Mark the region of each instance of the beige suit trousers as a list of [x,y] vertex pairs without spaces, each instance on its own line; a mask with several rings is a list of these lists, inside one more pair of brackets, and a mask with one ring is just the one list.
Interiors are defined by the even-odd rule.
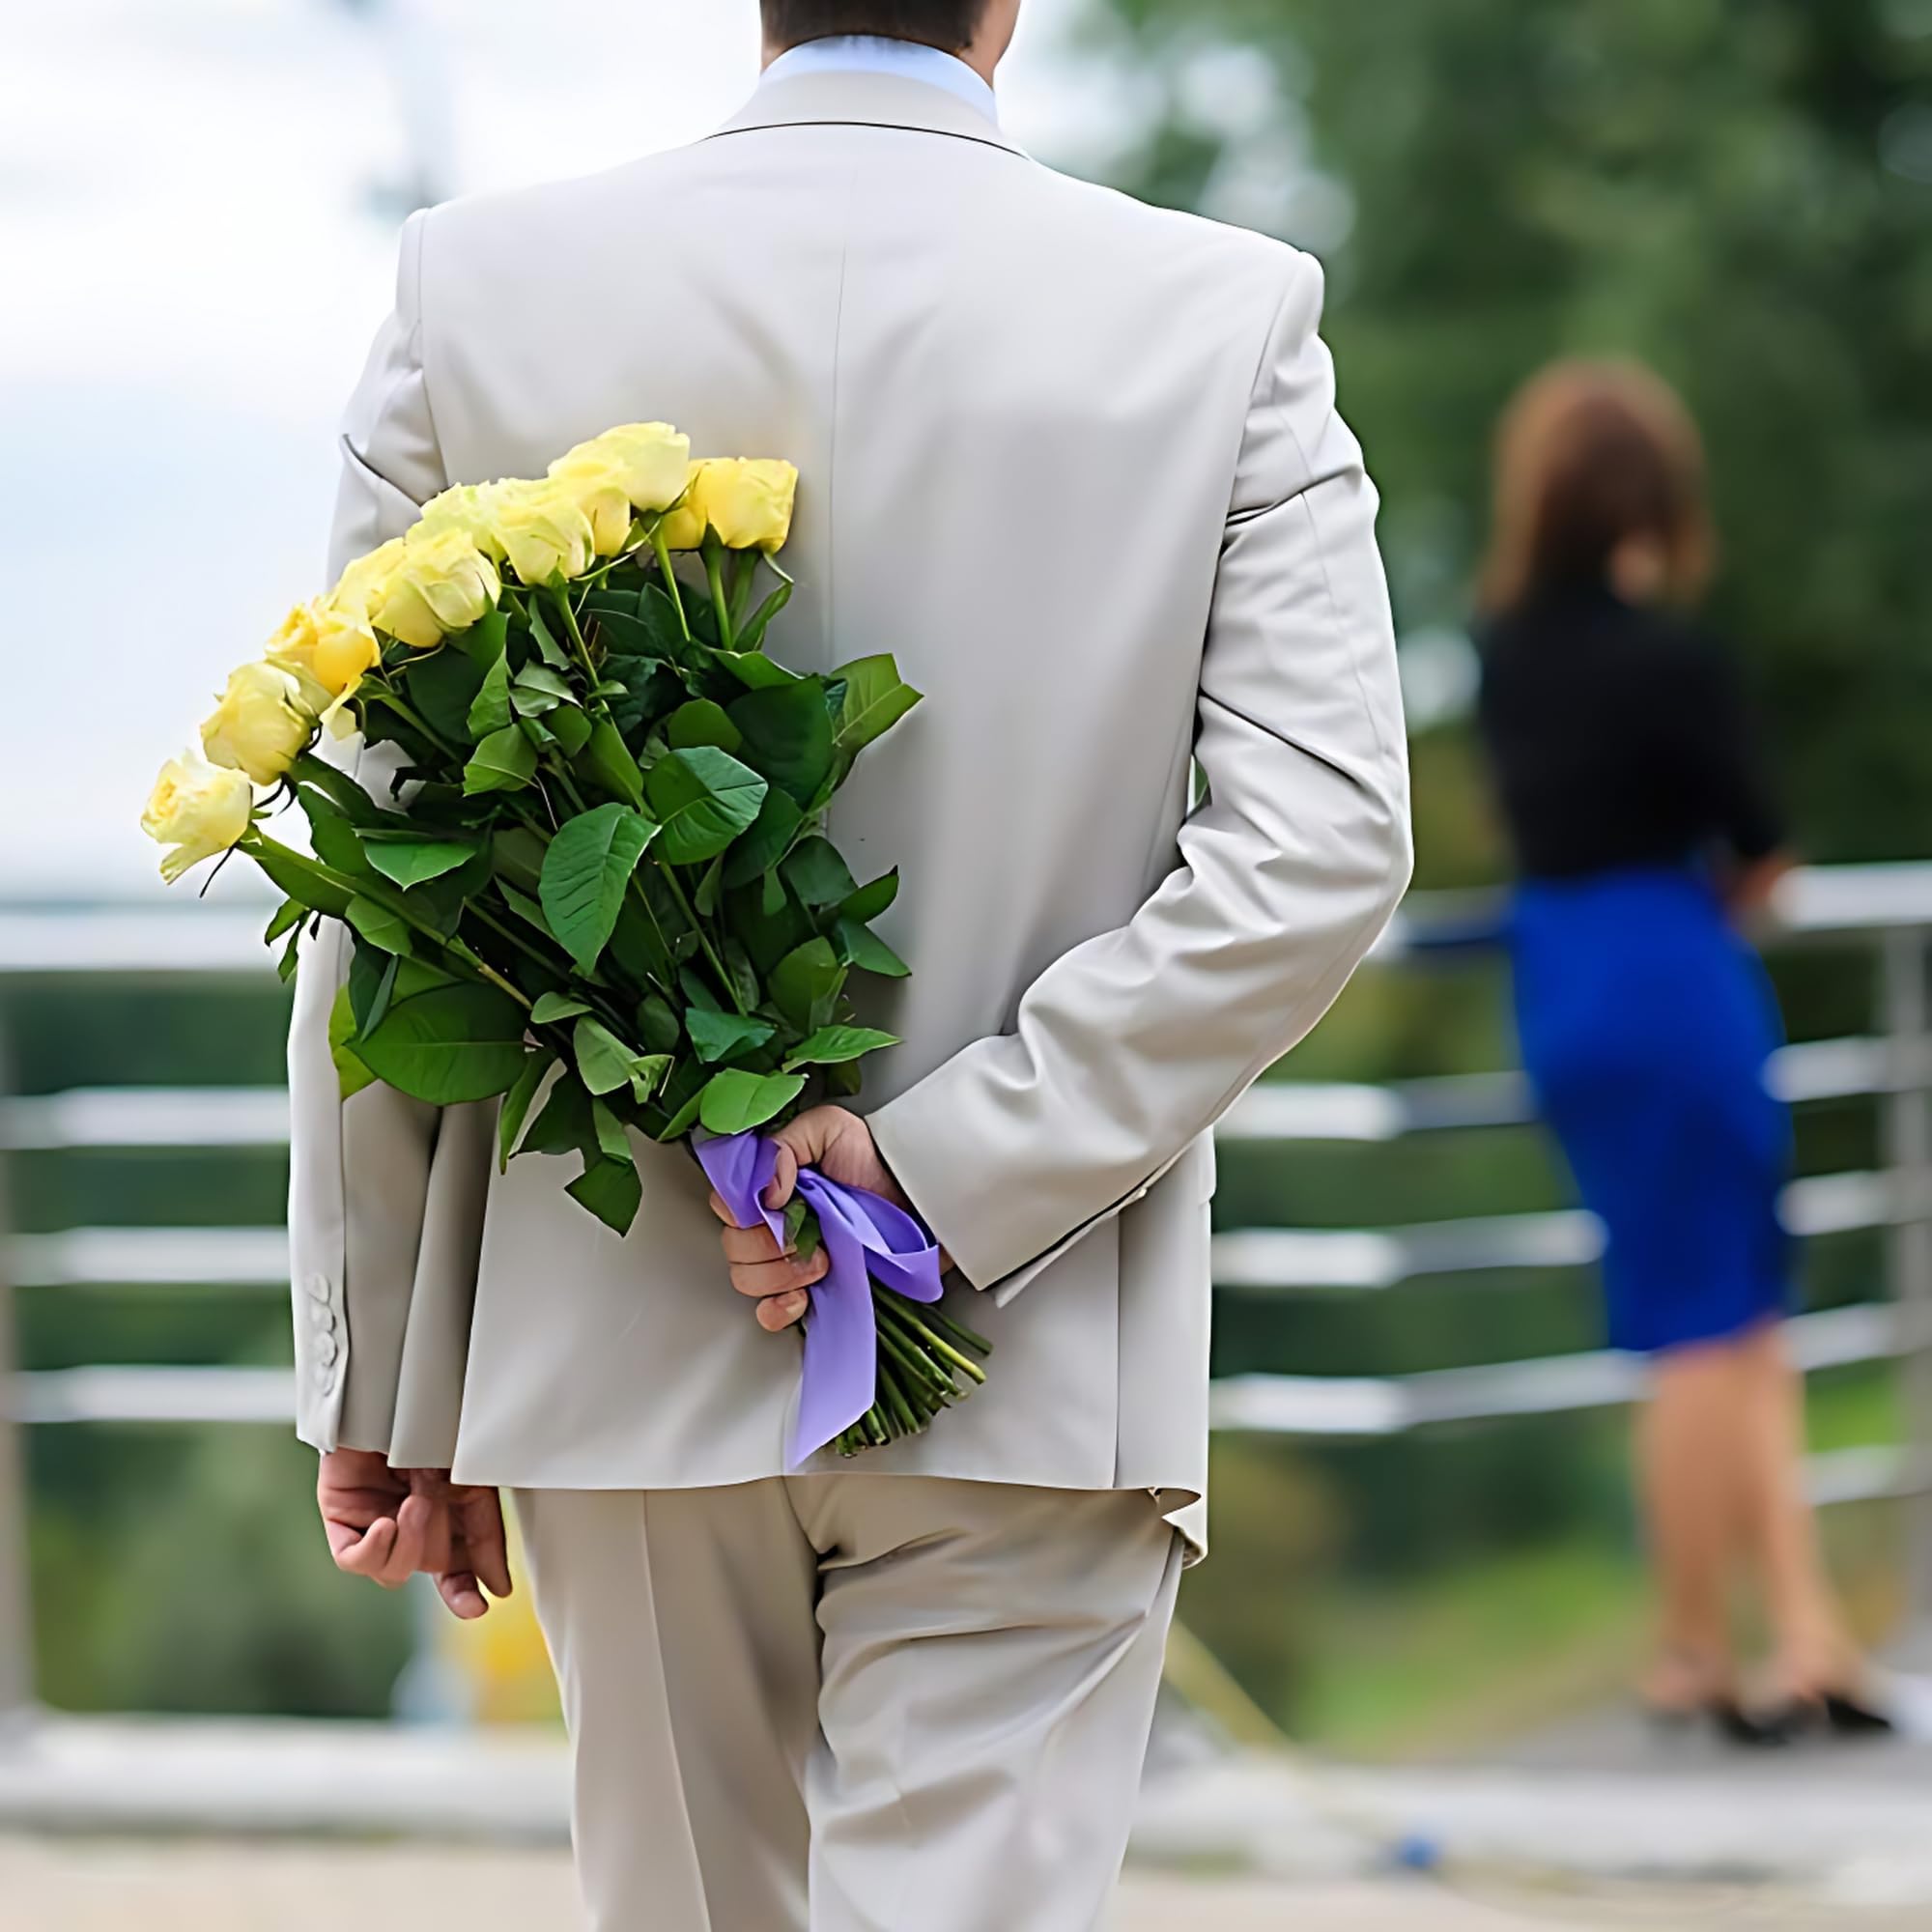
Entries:
[[1088,1932],[1100,1924],[1123,1857],[1181,1565],[1183,1545],[1145,1492],[1081,1492],[971,1482],[855,1474],[761,1480],[730,1488],[636,1492],[527,1491],[517,1493],[539,1612],[562,1689],[575,1755],[574,1829],[581,1881],[594,1932]]

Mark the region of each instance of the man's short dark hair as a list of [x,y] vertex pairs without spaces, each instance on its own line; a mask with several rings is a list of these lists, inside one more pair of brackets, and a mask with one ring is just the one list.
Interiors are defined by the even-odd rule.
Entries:
[[768,43],[782,49],[815,39],[853,34],[885,36],[919,42],[956,53],[970,44],[985,12],[987,0],[762,0],[764,31]]

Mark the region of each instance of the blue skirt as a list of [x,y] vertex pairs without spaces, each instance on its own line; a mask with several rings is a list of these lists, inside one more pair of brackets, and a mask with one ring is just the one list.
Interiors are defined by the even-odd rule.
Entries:
[[1584,1202],[1607,1233],[1604,1276],[1611,1346],[1647,1352],[1732,1336],[1787,1309],[1791,1269],[1776,1202],[1793,1155],[1789,1112],[1766,1086],[1766,1065],[1781,1033],[1773,990],[1756,956],[1732,931],[1711,888],[1690,868],[1640,868],[1519,887],[1511,931],[1517,1022],[1524,1066],[1540,1108],[1561,1144]]

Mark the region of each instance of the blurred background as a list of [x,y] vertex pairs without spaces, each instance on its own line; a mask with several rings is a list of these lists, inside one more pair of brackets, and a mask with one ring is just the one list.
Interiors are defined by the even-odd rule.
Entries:
[[[1804,869],[1782,887],[1768,955],[1794,1043],[1774,1069],[1796,1113],[1809,1443],[1832,1567],[1861,1640],[1908,1661],[1932,1625],[1921,1304],[1931,1302],[1925,983],[1932,854],[1932,0],[1032,0],[1002,92],[1007,123],[1040,158],[1149,198],[1279,234],[1323,260],[1342,400],[1378,480],[1413,742],[1418,891],[1398,935],[1223,1136],[1217,1218],[1215,1557],[1183,1593],[1175,1774],[1228,1739],[1284,1735],[1326,1763],[1649,1776],[1656,1752],[1623,1714],[1649,1623],[1627,1466],[1629,1366],[1603,1351],[1592,1231],[1519,1080],[1492,897],[1510,864],[1474,722],[1473,573],[1486,536],[1491,426],[1525,375],[1560,353],[1638,355],[1678,386],[1706,434],[1721,558],[1709,605],[1756,699]],[[0,1699],[57,1713],[547,1724],[553,1697],[529,1623],[505,1613],[461,1638],[395,1600],[335,1578],[306,1501],[314,1462],[286,1430],[279,989],[258,955],[256,901],[224,877],[210,908],[164,898],[134,821],[154,773],[240,652],[317,584],[335,471],[334,417],[390,298],[396,227],[412,207],[476,188],[590,170],[703,134],[750,91],[757,42],[754,1],[11,0],[0,12],[0,519],[9,540],[7,703],[0,705],[0,1042],[15,1377],[0,1435],[0,1535],[18,1541],[21,1610],[0,1551]],[[1835,1842],[1907,1869],[1885,1803],[1932,1795],[1932,1757],[1908,1740],[1776,1770],[1778,1802],[1818,1819],[1828,1779],[1870,1793]],[[1746,1793],[1772,1774],[1705,1754],[1680,1775]],[[1555,1829],[1509,1857],[1605,1868]],[[1384,1852],[1429,1803],[1406,1796],[1376,1828]]]

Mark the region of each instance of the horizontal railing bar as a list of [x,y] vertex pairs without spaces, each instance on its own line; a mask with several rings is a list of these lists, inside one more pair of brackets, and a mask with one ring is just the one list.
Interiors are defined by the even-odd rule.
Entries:
[[[1587,1211],[1577,1208],[1495,1216],[1475,1216],[1378,1230],[1259,1229],[1224,1231],[1212,1239],[1212,1273],[1216,1288],[1240,1291],[1386,1290],[1416,1279],[1439,1274],[1577,1267],[1600,1259],[1603,1243],[1600,1224]],[[1814,1236],[1888,1227],[1909,1218],[1914,1198],[1900,1178],[1881,1173],[1849,1173],[1800,1179],[1785,1188],[1780,1207],[1786,1225],[1799,1236]]]
[[40,1236],[16,1236],[8,1246],[14,1285],[24,1288],[97,1287],[214,1287],[286,1290],[289,1284],[288,1242],[284,1228],[271,1227],[91,1228]]
[[295,1414],[294,1374],[287,1370],[203,1366],[89,1366],[60,1370],[25,1371],[13,1377],[13,1415],[25,1424],[267,1424],[293,1425]]
[[200,1151],[246,1147],[286,1148],[289,1136],[288,1092],[279,1086],[233,1088],[123,1088],[74,1089],[49,1094],[18,1097],[0,1103],[0,1149],[12,1151],[165,1150]]
[[[1395,1377],[1350,1378],[1245,1375],[1216,1380],[1210,1390],[1210,1421],[1215,1431],[1321,1437],[1387,1437],[1431,1425],[1621,1406],[1641,1392],[1644,1371],[1640,1357],[1605,1350]],[[1889,1305],[1867,1304],[1802,1316],[1785,1324],[1793,1353],[1805,1372],[1891,1358],[1904,1351],[1902,1324]]]
[[[1213,1279],[1218,1288],[1250,1292],[1385,1290],[1408,1281],[1441,1274],[1577,1267],[1595,1262],[1603,1250],[1600,1225],[1582,1208],[1475,1217],[1382,1229],[1257,1229],[1224,1231],[1212,1239]],[[282,1289],[288,1286],[286,1236],[281,1227],[93,1228],[15,1237],[8,1249],[14,1279],[19,1287],[230,1287]],[[1814,1236],[1889,1227],[1908,1216],[1910,1197],[1901,1179],[1874,1172],[1803,1178],[1786,1188],[1781,1208],[1794,1234]]]

